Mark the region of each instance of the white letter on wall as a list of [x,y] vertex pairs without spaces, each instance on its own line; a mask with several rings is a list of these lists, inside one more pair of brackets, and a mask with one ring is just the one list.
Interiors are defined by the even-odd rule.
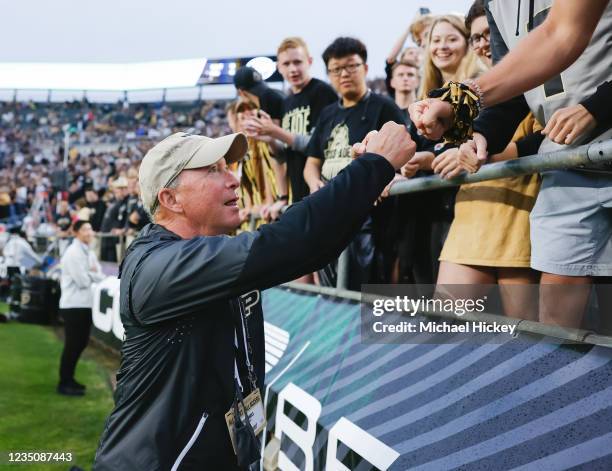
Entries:
[[326,471],[351,471],[336,459],[337,453],[338,441],[342,441],[345,445],[377,468],[383,471],[387,469],[396,460],[400,454],[348,420],[343,417],[329,430],[328,439],[326,465]]
[[[314,467],[313,445],[316,437],[316,425],[322,409],[319,401],[292,383],[289,383],[279,394],[276,415],[275,437],[280,441],[283,433],[302,450],[305,456],[305,464],[304,471],[313,471]],[[284,414],[284,408],[286,400],[305,415],[307,419],[307,426],[305,430]],[[280,450],[278,460],[278,468],[283,471],[299,471],[299,468]]]

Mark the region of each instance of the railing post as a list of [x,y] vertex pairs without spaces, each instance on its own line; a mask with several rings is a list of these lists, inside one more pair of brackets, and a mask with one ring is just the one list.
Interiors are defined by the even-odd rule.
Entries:
[[347,246],[340,255],[338,259],[337,268],[337,278],[336,289],[343,290],[348,289],[349,262],[349,249]]
[[119,237],[121,238],[119,239],[120,245],[120,255],[118,263],[120,264],[125,256],[126,248],[125,244],[126,240],[126,238],[125,234],[121,234]]
[[249,220],[249,231],[251,232],[256,230],[257,226],[257,222],[259,218],[259,216],[257,215],[251,214]]

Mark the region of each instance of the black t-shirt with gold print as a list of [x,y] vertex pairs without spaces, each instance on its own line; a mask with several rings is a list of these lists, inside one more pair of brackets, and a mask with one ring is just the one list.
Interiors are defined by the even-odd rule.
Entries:
[[363,140],[368,133],[373,130],[379,130],[386,122],[391,121],[401,124],[405,124],[406,120],[404,115],[394,102],[388,98],[369,91],[357,105],[347,108],[343,107],[339,102],[330,105],[323,110],[316,128],[309,143],[306,155],[324,160],[322,174],[324,178],[329,179],[334,176],[350,162],[351,149],[352,145]]
[[[281,124],[284,130],[294,134],[303,135],[311,134],[323,109],[330,104],[335,102],[339,99],[332,87],[319,79],[313,78],[300,93],[290,95],[284,100]],[[292,197],[292,202],[297,202],[309,194],[309,189],[304,180],[303,174],[306,158],[305,154],[292,149],[287,149],[285,153],[287,164],[287,172],[290,180]]]

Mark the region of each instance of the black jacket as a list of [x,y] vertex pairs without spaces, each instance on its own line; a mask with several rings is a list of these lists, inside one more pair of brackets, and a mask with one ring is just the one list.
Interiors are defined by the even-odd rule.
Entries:
[[115,407],[107,421],[96,456],[95,471],[143,470],[232,469],[236,464],[224,418],[234,398],[234,359],[237,354],[242,385],[248,385],[243,348],[234,351],[234,334],[238,332],[239,345],[243,345],[237,303],[241,302],[246,311],[258,387],[262,389],[264,381],[264,340],[263,319],[259,291],[319,269],[339,255],[366,218],[375,200],[394,175],[393,167],[380,156],[370,154],[358,158],[325,187],[291,207],[278,222],[262,226],[257,232],[248,232],[235,236],[196,237],[187,241],[158,225],[147,225],[129,249],[121,268],[120,312],[126,333],[115,398]]

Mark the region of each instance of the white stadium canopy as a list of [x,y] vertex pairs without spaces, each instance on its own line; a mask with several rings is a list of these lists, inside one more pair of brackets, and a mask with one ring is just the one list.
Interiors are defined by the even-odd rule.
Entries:
[[170,101],[186,101],[204,97],[210,99],[235,97],[234,87],[230,85],[207,86],[205,94],[196,84],[206,64],[206,58],[176,60],[124,63],[0,63],[0,100],[39,101],[62,101],[79,100],[86,96],[88,100],[99,102],[115,102],[126,97],[132,102],[152,102],[164,99]]

